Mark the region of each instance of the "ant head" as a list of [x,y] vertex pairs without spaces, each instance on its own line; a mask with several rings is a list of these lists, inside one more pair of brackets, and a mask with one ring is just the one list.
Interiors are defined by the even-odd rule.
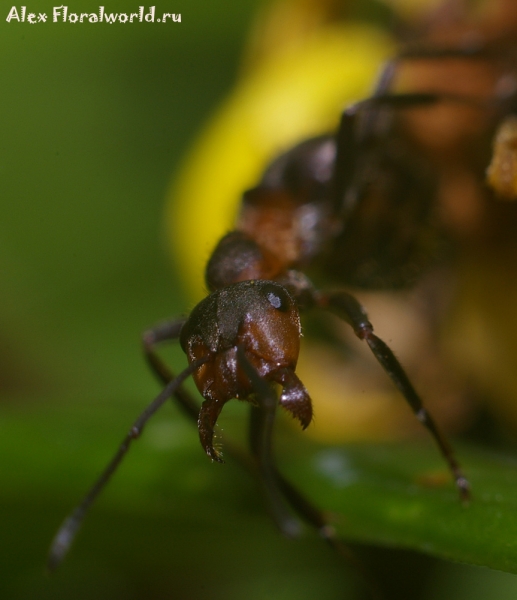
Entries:
[[221,461],[212,445],[213,429],[224,403],[233,398],[253,401],[260,392],[248,374],[250,367],[260,380],[279,383],[285,389],[279,401],[306,427],[311,419],[310,399],[294,374],[299,352],[301,330],[298,310],[295,302],[287,290],[281,285],[271,281],[254,280],[236,283],[215,291],[196,306],[181,331],[180,341],[190,363],[202,359],[208,359],[192,376],[204,400],[198,422],[202,445],[209,456],[216,460]]

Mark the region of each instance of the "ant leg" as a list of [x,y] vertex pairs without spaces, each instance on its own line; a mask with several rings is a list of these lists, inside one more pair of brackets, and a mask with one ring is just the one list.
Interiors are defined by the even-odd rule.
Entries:
[[250,380],[256,396],[257,404],[251,411],[250,432],[250,447],[252,455],[256,459],[264,494],[273,517],[283,534],[290,538],[299,536],[300,528],[298,521],[292,517],[285,505],[280,488],[278,474],[274,462],[272,451],[272,437],[274,421],[278,400],[277,395],[269,384],[263,380],[247,358],[242,348],[237,347],[237,358],[239,365]]
[[[374,600],[382,600],[383,596],[376,586],[375,580],[364,565],[347,545],[340,540],[334,528],[329,522],[325,514],[319,509],[288,480],[278,470],[273,463],[272,468],[279,489],[285,499],[302,520],[315,529],[318,534],[343,560],[359,574]],[[256,458],[260,450],[260,441],[263,436],[262,429],[264,425],[264,418],[261,412],[261,406],[251,406],[250,421],[250,446],[252,454]],[[269,494],[266,499],[270,500]],[[273,508],[269,509],[273,512]],[[285,533],[279,525],[281,530]]]
[[[244,361],[240,355],[241,365],[252,382],[257,394],[258,406],[251,406],[249,436],[251,453],[257,460],[266,498],[275,521],[283,533],[289,537],[293,537],[299,533],[299,524],[287,514],[279,492],[295,512],[309,525],[315,529],[322,539],[343,559],[359,573],[374,600],[381,600],[383,596],[375,584],[375,580],[349,547],[340,540],[335,530],[323,512],[319,509],[288,480],[281,474],[276,466],[271,452],[272,444],[271,437],[275,407],[278,400],[269,385],[261,378],[244,356]],[[289,521],[279,521],[287,516]],[[299,386],[294,381],[295,389]]]
[[467,503],[470,498],[470,486],[454,456],[452,449],[431,416],[427,411],[404,370],[392,351],[385,343],[373,333],[373,326],[369,321],[363,308],[355,298],[346,292],[339,292],[329,294],[319,293],[315,294],[316,303],[320,308],[329,309],[350,324],[358,338],[366,341],[374,355],[413,410],[417,418],[429,431],[435,440],[452,473],[462,501]]
[[[285,498],[302,519],[315,528],[323,539],[334,549],[341,553],[350,561],[352,555],[348,549],[337,537],[334,529],[327,521],[323,513],[316,507],[295,487],[280,473],[272,461],[271,468],[277,480],[278,486]],[[264,431],[267,421],[264,416],[264,406],[260,404],[257,406],[251,406],[249,435],[250,449],[253,456],[257,458],[262,451],[262,446],[264,442]]]
[[170,372],[165,364],[156,354],[155,347],[159,344],[165,341],[175,340],[179,338],[183,326],[188,319],[182,318],[161,323],[150,329],[145,331],[142,335],[142,343],[145,356],[152,370],[158,378],[161,383],[168,383],[171,377]]
[[[181,329],[186,321],[186,319],[180,319],[163,323],[151,329],[144,332],[142,336],[142,341],[145,358],[151,369],[158,379],[160,383],[166,385],[175,378],[173,373],[158,355],[156,352],[156,346],[165,341],[174,340],[179,337]],[[180,387],[174,394],[176,401],[187,417],[197,423],[200,407],[191,396],[184,388]]]
[[[333,182],[334,210],[335,214],[340,215],[346,214],[355,205],[359,198],[359,186],[354,185],[354,175],[357,171],[357,163],[361,155],[361,146],[367,143],[380,135],[378,129],[380,104],[373,100],[380,96],[385,96],[391,87],[396,72],[398,60],[394,59],[387,62],[382,70],[375,88],[372,99],[357,103],[345,109],[342,113],[339,126],[336,135],[336,157],[334,163]],[[363,110],[366,106],[367,110]]]
[[493,49],[478,41],[467,40],[464,44],[457,47],[449,47],[439,48],[414,45],[408,47],[397,56],[386,63],[377,80],[372,96],[349,107],[342,114],[340,123],[336,136],[336,158],[334,164],[333,183],[334,213],[339,217],[347,214],[360,198],[363,183],[354,180],[358,164],[369,164],[368,149],[390,134],[392,125],[389,116],[389,109],[402,110],[406,108],[429,106],[441,102],[454,102],[480,108],[490,109],[490,102],[462,95],[431,92],[392,92],[393,84],[400,66],[405,62],[416,60],[454,59],[463,58],[467,60],[484,59],[491,56]]
[[364,154],[363,150],[374,140],[386,135],[387,126],[383,118],[387,104],[379,99],[388,96],[396,72],[398,61],[394,59],[387,62],[380,75],[372,97],[366,100],[355,104],[345,109],[342,113],[339,126],[336,135],[336,155],[332,179],[334,213],[342,218],[353,209],[360,198],[362,183],[354,181],[357,170],[357,166]]
[[336,135],[336,155],[332,178],[333,214],[342,221],[349,215],[360,201],[367,187],[363,172],[372,161],[372,153],[378,151],[378,145],[386,140],[390,134],[391,120],[390,116],[393,111],[409,108],[430,106],[439,102],[446,101],[479,106],[479,102],[474,99],[457,96],[423,92],[391,93],[379,90],[377,94],[344,109]]
[[86,515],[87,511],[98,495],[109,481],[129,449],[131,442],[140,436],[146,423],[153,415],[180,387],[187,378],[206,362],[207,358],[202,358],[192,363],[164,388],[160,394],[151,402],[135,421],[108,465],[80,503],[65,520],[59,529],[52,542],[47,563],[48,568],[51,572],[58,567],[67,553]]

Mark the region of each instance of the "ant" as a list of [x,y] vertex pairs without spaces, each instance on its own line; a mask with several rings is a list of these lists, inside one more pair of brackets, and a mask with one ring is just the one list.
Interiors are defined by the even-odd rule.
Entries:
[[[209,459],[223,463],[222,455],[214,446],[214,428],[225,403],[234,398],[250,403],[249,456],[228,443],[227,450],[258,478],[274,521],[285,535],[296,536],[299,524],[291,509],[312,525],[333,548],[351,558],[322,513],[277,470],[272,451],[272,436],[276,409],[279,404],[306,429],[313,419],[311,396],[296,373],[301,334],[300,313],[317,309],[331,312],[350,326],[357,337],[365,343],[421,423],[429,430],[450,470],[462,502],[470,500],[470,487],[451,449],[392,350],[376,335],[363,307],[343,286],[367,289],[390,289],[414,284],[436,256],[443,236],[435,214],[436,174],[429,162],[413,151],[396,114],[405,108],[468,100],[431,93],[392,93],[391,87],[398,65],[403,59],[468,56],[475,54],[463,49],[446,52],[409,52],[386,64],[372,96],[344,110],[336,135],[324,134],[304,141],[273,160],[256,187],[245,192],[235,229],[220,239],[207,264],[205,277],[209,295],[196,306],[188,316],[159,325],[143,334],[143,349],[150,367],[165,387],[133,424],[116,454],[80,504],[64,522],[53,540],[48,565],[52,571],[62,562],[87,511],[120,464],[134,439],[139,438],[147,421],[172,396],[189,419],[197,423],[201,444]],[[176,377],[155,351],[159,343],[178,339],[190,365]],[[309,277],[312,272],[340,286],[336,291],[319,290]],[[182,384],[191,376],[203,398],[201,408]]]

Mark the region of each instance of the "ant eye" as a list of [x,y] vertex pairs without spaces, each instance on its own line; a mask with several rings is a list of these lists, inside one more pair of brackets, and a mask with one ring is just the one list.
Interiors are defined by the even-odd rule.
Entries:
[[272,304],[275,308],[280,309],[281,305],[282,305],[282,301],[279,296],[275,295],[274,293],[270,292],[267,296],[268,301]]
[[268,285],[264,290],[264,294],[269,303],[276,309],[286,313],[290,307],[290,301],[289,297],[284,289],[279,286],[275,285]]

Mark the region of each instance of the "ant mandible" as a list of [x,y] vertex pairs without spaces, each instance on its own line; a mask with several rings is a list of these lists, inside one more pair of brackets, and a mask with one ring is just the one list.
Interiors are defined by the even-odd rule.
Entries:
[[[452,473],[462,501],[470,499],[469,485],[451,450],[393,352],[374,332],[363,306],[347,291],[320,291],[305,273],[313,271],[339,284],[374,289],[399,287],[415,281],[431,259],[441,234],[434,219],[435,178],[428,164],[412,153],[393,115],[405,106],[423,106],[444,100],[435,94],[419,93],[394,94],[389,91],[397,64],[396,59],[385,67],[373,96],[345,110],[336,135],[324,135],[306,140],[271,162],[258,185],[244,194],[236,228],[221,239],[207,264],[205,278],[210,294],[194,308],[188,317],[168,322],[146,332],[143,337],[144,352],[151,367],[165,387],[134,423],[109,465],[82,501],[61,526],[52,543],[48,565],[53,570],[63,560],[88,509],[118,467],[133,440],[140,436],[147,420],[172,396],[191,420],[197,422],[201,443],[207,455],[214,461],[223,462],[213,443],[214,427],[225,403],[234,398],[251,403],[250,457],[228,445],[226,449],[258,477],[275,522],[286,535],[293,536],[298,532],[298,522],[291,514],[288,505],[316,529],[336,550],[349,555],[320,511],[278,472],[272,453],[272,431],[278,403],[306,428],[313,417],[310,394],[295,373],[300,346],[301,327],[299,313],[312,309],[328,310],[350,325],[358,339],[363,340],[437,444]],[[190,363],[176,378],[156,353],[156,346],[163,341],[178,339]],[[204,400],[200,408],[182,384],[191,375]],[[282,387],[279,396],[271,384]]]

